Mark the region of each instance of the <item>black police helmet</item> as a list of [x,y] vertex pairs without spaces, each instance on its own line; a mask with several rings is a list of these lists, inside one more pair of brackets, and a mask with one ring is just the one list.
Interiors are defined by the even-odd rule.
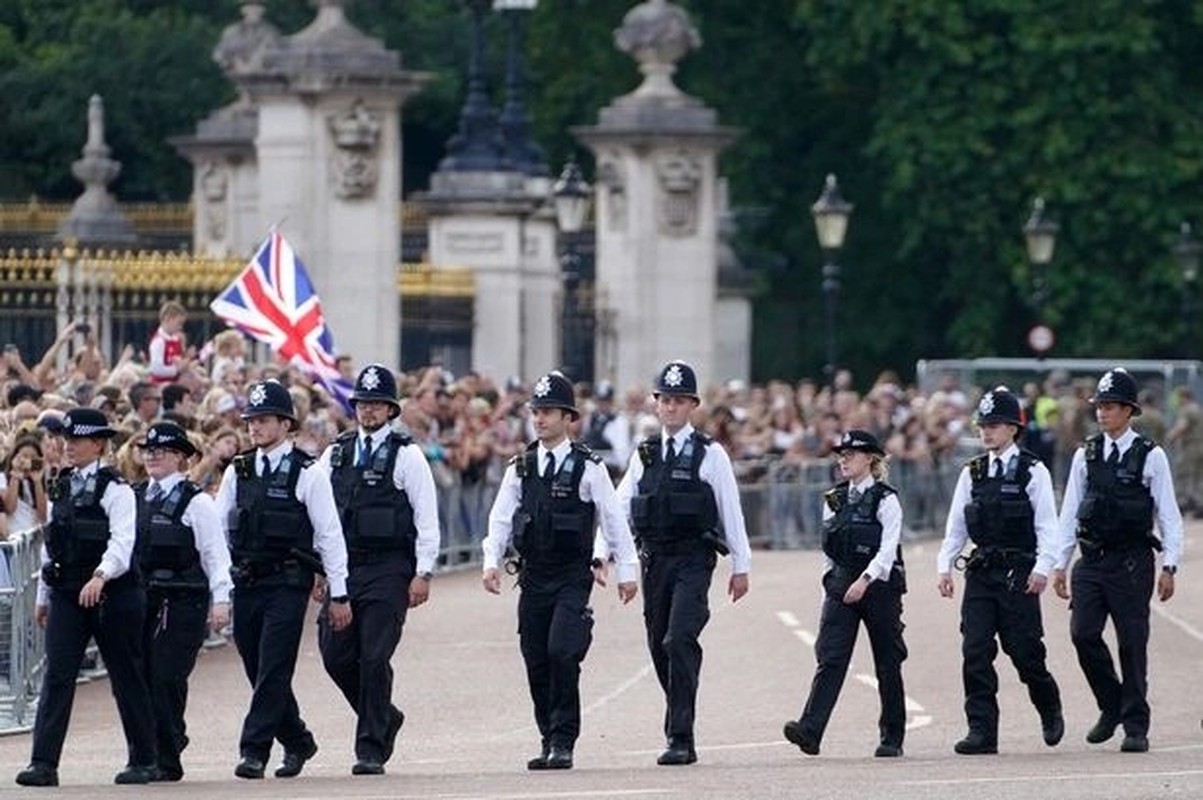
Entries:
[[853,429],[844,433],[839,443],[831,449],[838,454],[845,451],[856,451],[879,456],[885,456],[885,452],[877,438],[871,433],[865,430]]
[[573,387],[570,381],[559,371],[553,371],[543,376],[534,384],[529,404],[530,408],[560,408],[571,414],[574,419],[579,417],[579,412],[575,405],[575,396]]
[[1018,398],[1005,386],[999,386],[983,394],[978,404],[976,415],[976,422],[980,425],[995,423],[1001,423],[1013,425],[1021,429],[1025,427],[1025,423]]
[[291,396],[286,387],[273,378],[253,383],[247,393],[247,405],[240,415],[242,419],[248,419],[259,416],[274,415],[287,419],[291,423],[291,427],[295,429],[297,425],[294,407]]
[[1138,416],[1143,412],[1138,400],[1138,392],[1136,383],[1133,377],[1123,367],[1117,367],[1105,373],[1098,382],[1095,394],[1090,400],[1093,405],[1102,402],[1117,402],[1127,405],[1133,409],[1133,416]]
[[67,438],[112,438],[116,433],[108,424],[108,419],[101,411],[89,408],[75,408],[68,411],[64,417],[62,435]]
[[696,373],[691,366],[680,360],[674,360],[665,365],[657,376],[655,382],[653,395],[657,396],[664,395],[689,397],[697,401],[699,400]]
[[158,448],[174,450],[187,456],[191,456],[197,453],[197,449],[189,439],[185,430],[176,423],[168,421],[163,421],[155,423],[148,427],[144,439],[136,445],[142,449],[154,449]]
[[395,378],[391,370],[378,363],[367,365],[359,374],[348,402],[354,407],[358,401],[373,402],[382,402],[390,404],[390,419],[400,414],[400,405],[397,399],[397,387]]

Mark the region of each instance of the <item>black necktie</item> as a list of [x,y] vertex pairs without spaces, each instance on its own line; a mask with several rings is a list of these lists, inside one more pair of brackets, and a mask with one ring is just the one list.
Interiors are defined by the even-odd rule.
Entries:
[[1120,463],[1120,457],[1118,444],[1113,442],[1111,446],[1110,452],[1106,460],[1107,464],[1114,467]]
[[359,466],[365,468],[370,467],[372,455],[372,441],[370,437],[365,437],[361,440],[360,457],[360,461]]
[[1001,458],[994,458],[994,466],[993,477],[998,478],[1004,477],[1004,467]]
[[856,487],[851,487],[849,491],[848,498],[850,504],[854,505],[858,503],[862,496],[862,493],[860,489]]
[[271,463],[269,458],[266,454],[262,454],[262,467],[261,476],[265,477],[270,475],[272,472]]
[[676,458],[675,437],[670,437],[667,442],[666,455],[665,459],[666,463],[671,464],[675,461]]
[[556,465],[556,460],[553,452],[548,451],[546,458],[546,465],[543,477],[547,482],[551,482],[555,475]]

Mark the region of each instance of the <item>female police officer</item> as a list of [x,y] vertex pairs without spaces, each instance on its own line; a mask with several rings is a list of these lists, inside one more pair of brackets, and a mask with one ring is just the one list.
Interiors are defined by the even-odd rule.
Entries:
[[902,636],[902,595],[905,585],[900,545],[902,511],[894,488],[885,483],[885,454],[877,439],[865,430],[850,430],[835,449],[844,481],[825,494],[823,549],[825,554],[823,579],[824,599],[815,651],[818,665],[801,719],[785,723],[784,736],[807,754],[818,755],[820,742],[847,672],[860,623],[865,623],[874,659],[882,709],[879,723],[880,743],[874,754],[879,757],[901,757],[905,726],[905,697],[900,666],[908,654]]

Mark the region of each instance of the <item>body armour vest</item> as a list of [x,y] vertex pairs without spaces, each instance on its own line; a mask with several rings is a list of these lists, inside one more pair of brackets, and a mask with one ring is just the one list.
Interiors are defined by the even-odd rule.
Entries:
[[137,555],[139,566],[148,587],[161,589],[195,589],[207,591],[209,584],[201,566],[192,528],[183,523],[182,518],[191,500],[202,490],[189,480],[181,480],[167,494],[152,502],[145,500],[145,487],[138,489],[137,529],[138,533]]
[[393,433],[371,455],[370,463],[360,466],[356,458],[356,433],[352,431],[341,435],[335,442],[330,459],[334,499],[338,510],[348,551],[377,552],[403,552],[412,555],[417,534],[413,509],[405,492],[396,488],[393,477],[397,456],[402,448],[412,443],[410,437]]
[[110,538],[109,520],[99,502],[111,482],[123,483],[122,477],[110,467],[101,467],[87,478],[83,486],[73,493],[71,483],[72,469],[64,470],[49,486],[49,498],[53,501],[46,539],[46,547],[50,562],[42,572],[47,584],[54,587],[81,585],[86,582],[99,565]]
[[235,563],[262,563],[277,564],[288,559],[296,559],[298,553],[309,563],[317,559],[313,554],[313,529],[305,506],[296,497],[296,486],[302,469],[312,463],[312,458],[299,450],[294,449],[283,457],[274,472],[259,477],[255,470],[255,451],[241,453],[234,458],[234,467],[237,480],[236,504],[229,522],[231,554]]
[[661,438],[658,434],[640,444],[638,451],[644,470],[631,503],[631,521],[642,544],[667,544],[699,540],[718,528],[718,510],[713,488],[698,477],[706,447],[713,441],[707,436],[694,430],[670,465],[663,462]]
[[582,438],[584,444],[594,451],[607,451],[613,449],[613,445],[605,435],[605,428],[616,418],[616,414],[612,412],[606,412],[594,411],[590,416],[590,422]]
[[1156,540],[1152,535],[1154,508],[1152,495],[1143,481],[1143,473],[1148,454],[1156,445],[1149,439],[1138,435],[1116,466],[1108,465],[1105,460],[1103,434],[1097,434],[1086,440],[1084,451],[1087,473],[1085,492],[1078,510],[1078,536],[1083,542],[1097,547],[1130,548],[1152,545]]
[[[826,493],[825,501],[834,514],[823,523],[822,549],[837,567],[852,572],[863,572],[871,562],[881,546],[883,528],[877,517],[878,506],[886,496],[897,493],[894,488],[882,482],[876,482],[854,503],[848,503],[849,483],[844,483]],[[902,565],[900,545],[894,559],[896,564]]]
[[587,447],[575,442],[550,480],[540,475],[537,461],[539,445],[532,443],[523,454],[516,456],[512,463],[521,482],[522,499],[513,521],[513,546],[524,561],[533,564],[588,564],[592,557],[596,512],[594,504],[580,500],[580,485],[587,461],[601,462]]
[[990,454],[982,454],[970,460],[971,498],[964,510],[966,529],[971,540],[979,548],[1014,551],[1034,556],[1038,547],[1034,524],[1034,511],[1027,491],[1032,468],[1039,461],[1038,457],[1027,451],[1020,451],[1014,469],[1007,468],[1002,477],[989,476]]

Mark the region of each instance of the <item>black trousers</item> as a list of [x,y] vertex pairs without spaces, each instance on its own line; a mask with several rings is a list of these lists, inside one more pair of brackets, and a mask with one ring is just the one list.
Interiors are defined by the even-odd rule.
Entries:
[[145,594],[131,576],[124,576],[106,585],[101,603],[89,609],[78,606],[79,587],[52,589],[46,631],[46,666],[33,735],[32,762],[58,767],[75,694],[76,681],[88,641],[95,638],[107,670],[127,743],[129,765],[152,766],[156,764],[154,718],[142,661],[142,633],[146,604]]
[[520,648],[524,660],[536,723],[544,745],[572,749],[580,733],[580,667],[592,642],[593,616],[588,603],[592,586],[592,574],[587,563],[555,567],[540,567],[525,563],[520,579],[521,591],[518,607]]
[[[1121,720],[1127,735],[1147,735],[1150,717],[1147,695],[1147,651],[1149,636],[1149,604],[1154,586],[1155,558],[1150,548],[1079,558],[1073,569],[1071,579],[1071,636],[1080,664],[1101,712]],[[1108,616],[1112,621],[1116,635],[1122,682],[1117,676],[1112,655],[1103,638],[1103,630]]]
[[310,590],[293,586],[261,584],[236,586],[234,592],[234,639],[253,690],[250,707],[244,719],[239,745],[241,755],[267,761],[274,738],[288,751],[303,750],[314,741],[303,721],[291,684],[295,668]]
[[154,713],[159,766],[167,771],[181,772],[180,755],[188,743],[184,716],[188,694],[188,680],[206,635],[209,606],[209,592],[191,591],[158,591],[151,589],[148,593],[148,601],[143,644],[145,667]]
[[817,739],[821,740],[846,676],[860,626],[863,622],[868,635],[874,660],[881,707],[879,734],[881,743],[901,747],[904,741],[906,717],[905,698],[901,667],[908,653],[903,639],[902,594],[886,582],[876,581],[870,584],[861,600],[851,605],[845,604],[842,598],[852,581],[859,579],[859,574],[845,576],[830,570],[823,579],[825,593],[815,650],[817,665],[810,692],[799,723]]
[[961,608],[961,623],[965,709],[969,729],[981,734],[989,741],[997,741],[999,712],[997,700],[998,678],[994,665],[999,643],[1012,662],[1022,683],[1027,686],[1030,699],[1043,720],[1061,712],[1059,688],[1046,666],[1046,649],[1044,644],[1040,596],[1025,593],[1028,572],[1010,571],[1004,568],[980,568],[966,572],[965,590]]
[[665,694],[667,703],[664,726],[666,738],[670,743],[693,746],[696,702],[703,653],[699,638],[709,619],[708,594],[717,556],[710,548],[698,547],[679,552],[645,552],[642,567],[645,624],[649,649],[659,682]]
[[402,714],[392,703],[393,673],[391,659],[400,640],[408,609],[408,587],[414,573],[413,562],[383,562],[352,567],[348,582],[348,591],[352,606],[353,622],[348,628],[335,632],[328,622],[328,599],[319,617],[319,645],[325,669],[357,715],[355,750],[357,759],[383,759],[388,746],[388,730]]

